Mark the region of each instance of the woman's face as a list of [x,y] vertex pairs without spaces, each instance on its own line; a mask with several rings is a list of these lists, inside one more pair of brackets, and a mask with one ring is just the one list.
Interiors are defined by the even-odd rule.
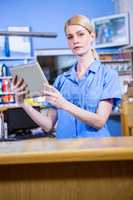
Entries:
[[95,33],[90,33],[83,27],[79,25],[68,25],[66,29],[66,35],[69,48],[71,49],[74,54],[78,56],[86,54],[91,48],[93,42],[95,38]]

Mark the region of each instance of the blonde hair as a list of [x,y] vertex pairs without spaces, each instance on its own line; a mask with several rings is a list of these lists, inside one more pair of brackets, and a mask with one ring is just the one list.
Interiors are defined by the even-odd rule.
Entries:
[[[88,17],[87,17],[83,15],[77,15],[73,16],[69,19],[66,21],[64,28],[65,34],[66,32],[66,30],[69,25],[79,25],[83,27],[90,33],[95,32],[94,28],[91,22]],[[99,57],[95,49],[95,48],[92,47],[92,52],[93,56],[97,61],[99,58]]]

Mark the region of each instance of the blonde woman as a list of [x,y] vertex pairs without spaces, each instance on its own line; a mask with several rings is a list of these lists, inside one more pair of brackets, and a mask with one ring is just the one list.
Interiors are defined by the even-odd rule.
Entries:
[[30,106],[23,102],[26,92],[25,85],[21,79],[17,81],[17,77],[14,78],[14,89],[16,93],[16,100],[35,122],[46,131],[49,132],[54,126],[57,121],[56,132],[56,136],[58,139],[63,138],[93,137],[111,136],[108,131],[106,123],[109,117],[112,110],[113,105],[118,103],[121,97],[118,79],[116,72],[111,69],[106,67],[100,63],[97,53],[93,47],[93,43],[95,39],[95,33],[92,25],[87,17],[81,15],[77,15],[72,17],[65,23],[65,34],[67,39],[68,45],[77,59],[77,63],[67,72],[57,77],[57,78],[53,86],[44,85],[44,89],[43,94],[45,96],[50,108],[48,109],[47,116],[43,115]]

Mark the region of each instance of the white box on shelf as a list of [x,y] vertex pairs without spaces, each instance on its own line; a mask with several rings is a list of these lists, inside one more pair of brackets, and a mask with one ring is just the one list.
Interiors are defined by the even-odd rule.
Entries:
[[[31,39],[30,37],[16,36],[9,36],[9,44],[10,52],[10,56],[31,56],[32,48]],[[21,32],[19,31],[25,32],[27,31],[28,32],[30,31],[30,27],[26,26],[21,26],[23,27],[8,27],[8,31],[17,31]]]

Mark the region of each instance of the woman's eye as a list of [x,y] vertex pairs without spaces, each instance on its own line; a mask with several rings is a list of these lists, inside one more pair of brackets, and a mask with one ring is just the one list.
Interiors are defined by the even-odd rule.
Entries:
[[[69,36],[68,34],[67,39],[69,40],[71,40],[75,37],[72,35]],[[77,36],[77,37],[81,37],[85,35],[85,34],[81,32],[82,33],[78,33]]]
[[73,38],[73,36],[68,36],[67,39],[69,40]]
[[84,33],[79,33],[79,36],[84,36]]

